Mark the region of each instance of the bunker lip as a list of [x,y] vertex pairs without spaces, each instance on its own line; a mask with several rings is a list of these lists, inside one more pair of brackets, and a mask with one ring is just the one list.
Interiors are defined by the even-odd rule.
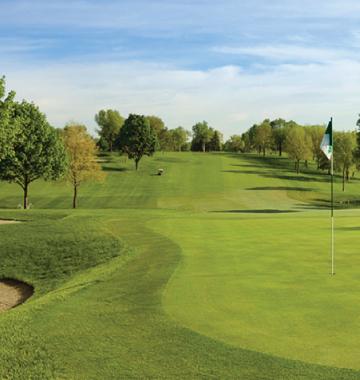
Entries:
[[3,224],[12,224],[19,223],[19,221],[13,220],[0,219],[0,225]]
[[0,280],[0,313],[13,308],[22,304],[34,294],[34,290],[33,286],[18,280],[5,278]]

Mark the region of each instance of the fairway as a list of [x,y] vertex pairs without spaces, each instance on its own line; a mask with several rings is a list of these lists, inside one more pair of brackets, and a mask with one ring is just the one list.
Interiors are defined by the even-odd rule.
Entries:
[[[289,159],[272,156],[263,158],[252,154],[183,153],[157,153],[153,158],[144,158],[137,173],[133,168],[133,162],[113,154],[100,158],[107,177],[104,183],[87,184],[79,189],[79,210],[71,210],[71,188],[63,182],[37,182],[30,186],[30,211],[13,210],[21,201],[20,187],[2,183],[0,189],[0,219],[21,221],[21,223],[0,225],[0,277],[19,279],[34,286],[35,294],[24,304],[0,315],[0,378],[75,378],[80,379],[115,378],[344,379],[357,379],[360,375],[360,322],[358,302],[360,291],[359,223],[360,211],[355,208],[360,190],[359,179],[353,179],[342,194],[340,178],[336,178],[336,276],[330,277],[329,191],[328,176],[317,171],[311,166],[297,176]],[[155,175],[160,167],[164,169],[164,176]]]

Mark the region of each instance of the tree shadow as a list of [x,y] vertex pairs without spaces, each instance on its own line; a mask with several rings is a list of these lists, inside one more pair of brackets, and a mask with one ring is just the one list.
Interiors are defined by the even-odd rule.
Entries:
[[295,213],[300,211],[294,210],[290,210],[270,209],[254,209],[252,210],[223,210],[211,211],[209,212],[216,213],[241,213],[248,214],[246,213],[259,214],[274,214],[291,213]]
[[248,188],[245,190],[256,190],[254,191],[261,190],[271,190],[290,191],[300,191],[309,192],[315,190],[311,188],[298,187],[282,186],[265,186],[263,187],[258,187]]
[[106,167],[102,167],[102,170],[106,172],[124,172],[129,170],[129,169],[121,167],[114,167],[104,166]]
[[351,232],[354,231],[360,231],[360,227],[339,227],[341,228],[336,228],[336,230]]

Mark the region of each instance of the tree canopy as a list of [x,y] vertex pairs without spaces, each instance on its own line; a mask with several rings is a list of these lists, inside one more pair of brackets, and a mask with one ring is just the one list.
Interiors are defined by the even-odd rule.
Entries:
[[68,124],[61,133],[64,141],[68,159],[68,168],[66,177],[73,187],[73,198],[72,207],[77,208],[77,199],[79,186],[84,182],[91,180],[101,180],[104,178],[104,174],[96,160],[98,151],[94,139],[88,134],[85,126],[77,124]]
[[11,92],[5,97],[5,79],[3,76],[0,80],[0,160],[5,158],[7,156],[13,154],[13,142],[15,135],[16,129],[16,125],[11,122],[12,113],[14,108],[14,102],[15,92]]
[[28,209],[28,192],[29,184],[40,178],[47,180],[51,179],[54,180],[60,178],[65,172],[67,163],[65,150],[59,134],[54,128],[50,126],[45,117],[33,103],[23,101],[20,103],[14,103],[11,121],[9,122],[9,126],[16,125],[15,137],[12,143],[12,148],[13,154],[7,155],[0,160],[0,179],[16,183],[23,189],[24,195],[24,209]]
[[206,146],[210,141],[213,134],[213,130],[209,127],[207,121],[202,121],[204,122],[199,122],[195,124],[192,128],[193,134],[193,146],[198,143],[201,147],[201,149],[204,153],[206,150]]
[[95,120],[101,129],[97,130],[100,137],[100,146],[112,152],[114,147],[115,142],[120,130],[124,123],[124,119],[117,110],[107,109],[109,110],[100,110],[95,116]]
[[118,142],[120,150],[127,154],[130,159],[134,159],[136,170],[138,169],[138,165],[141,159],[144,155],[151,156],[155,151],[157,140],[155,132],[151,129],[149,121],[146,117],[142,115],[130,114],[128,118],[125,121],[124,125],[121,129],[118,138]]

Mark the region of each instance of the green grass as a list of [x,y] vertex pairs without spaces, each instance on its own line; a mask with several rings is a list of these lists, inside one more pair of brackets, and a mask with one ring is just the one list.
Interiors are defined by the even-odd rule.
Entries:
[[[71,379],[152,378],[330,379],[356,379],[360,377],[358,360],[360,329],[357,305],[359,291],[358,222],[360,210],[337,211],[337,275],[329,277],[329,220],[327,211],[322,211],[328,196],[327,176],[310,169],[297,177],[287,159],[221,154],[166,153],[141,161],[139,173],[132,170],[134,164],[116,156],[105,157],[108,176],[104,184],[89,184],[80,190],[80,210],[68,210],[71,203],[71,189],[63,183],[34,183],[29,198],[35,209],[26,212],[9,210],[21,202],[21,194],[15,185],[0,184],[0,217],[24,220],[21,224],[0,226],[0,276],[22,279],[36,286],[35,296],[25,304],[0,316],[0,378],[9,379],[67,378]],[[356,179],[351,182],[343,195],[340,191],[341,183],[336,179],[337,207],[355,205],[360,186]],[[160,166],[166,170],[163,177],[153,175]]]

